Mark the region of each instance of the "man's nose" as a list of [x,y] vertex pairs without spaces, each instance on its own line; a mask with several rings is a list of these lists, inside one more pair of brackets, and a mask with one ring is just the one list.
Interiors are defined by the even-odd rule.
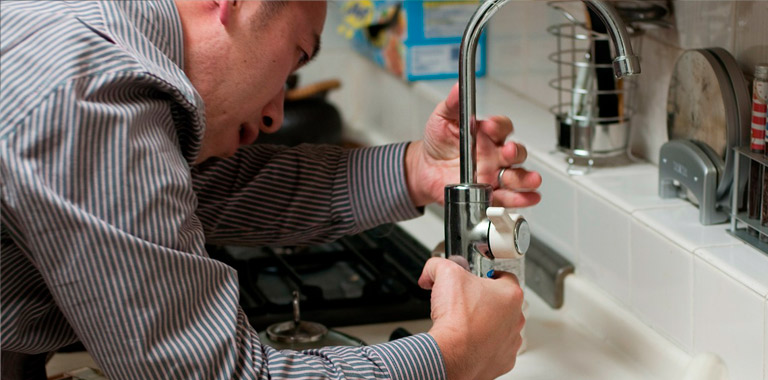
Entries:
[[284,106],[285,90],[284,88],[268,102],[262,110],[260,128],[264,133],[274,133],[281,127],[284,117]]

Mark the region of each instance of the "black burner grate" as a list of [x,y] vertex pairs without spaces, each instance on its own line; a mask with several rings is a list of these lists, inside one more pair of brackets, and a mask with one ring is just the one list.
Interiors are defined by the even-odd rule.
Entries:
[[274,323],[292,319],[292,293],[296,288],[301,292],[301,319],[321,323],[329,327],[375,323],[414,319],[428,318],[430,314],[429,302],[430,292],[419,288],[417,282],[425,262],[430,256],[430,251],[396,225],[388,224],[331,243],[306,247],[262,247],[208,246],[211,256],[228,264],[238,271],[240,283],[240,302],[254,328],[261,330]]

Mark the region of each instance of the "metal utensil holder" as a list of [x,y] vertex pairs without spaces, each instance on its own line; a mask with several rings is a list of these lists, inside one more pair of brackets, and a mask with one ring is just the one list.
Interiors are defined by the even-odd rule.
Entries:
[[[741,147],[737,147],[733,149],[734,151],[734,175],[732,188],[737,190],[732,192],[731,205],[731,223],[728,232],[735,237],[752,246],[768,254],[768,226],[764,226],[761,222],[762,214],[762,207],[757,219],[749,217],[748,212],[741,207],[744,203],[744,188],[747,182],[745,178],[741,178],[745,172],[744,168],[749,168],[752,162],[758,163],[765,174],[765,169],[768,168],[768,159],[761,153],[754,153],[750,152],[749,148]],[[759,235],[755,236],[749,233],[749,229],[756,231]]]
[[[596,69],[613,69],[611,63],[594,63],[596,41],[609,41],[608,35],[589,30],[586,23],[565,8],[564,4],[573,3],[582,4],[574,1],[554,1],[547,4],[558,11],[566,18],[566,22],[550,26],[547,30],[557,38],[557,50],[549,55],[549,60],[557,64],[557,77],[549,81],[549,86],[558,92],[557,103],[549,109],[556,117],[557,140],[557,149],[567,154],[567,173],[574,175],[587,174],[593,166],[615,165],[619,158],[626,157],[630,133],[629,123],[632,115],[632,96],[635,85],[633,78],[614,79],[614,90],[601,90],[596,87]],[[598,105],[598,96],[618,96],[618,108],[615,116],[601,117]],[[639,52],[639,38],[632,38],[632,43]],[[629,29],[630,36],[634,37],[638,35],[639,29]]]

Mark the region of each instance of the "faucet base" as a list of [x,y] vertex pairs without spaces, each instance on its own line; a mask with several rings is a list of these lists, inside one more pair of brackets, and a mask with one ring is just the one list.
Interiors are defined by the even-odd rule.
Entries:
[[491,202],[492,187],[488,184],[458,184],[445,186],[445,241],[446,257],[455,256],[461,256],[469,263],[470,271],[474,271],[475,253],[485,255],[488,250],[488,243],[487,228],[476,228],[486,221],[486,211]]

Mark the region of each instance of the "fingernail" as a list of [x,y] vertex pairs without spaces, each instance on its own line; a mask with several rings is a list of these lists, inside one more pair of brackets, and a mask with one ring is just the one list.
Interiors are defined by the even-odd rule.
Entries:
[[487,278],[493,278],[493,277],[495,273],[496,272],[492,269],[488,271],[486,275]]

